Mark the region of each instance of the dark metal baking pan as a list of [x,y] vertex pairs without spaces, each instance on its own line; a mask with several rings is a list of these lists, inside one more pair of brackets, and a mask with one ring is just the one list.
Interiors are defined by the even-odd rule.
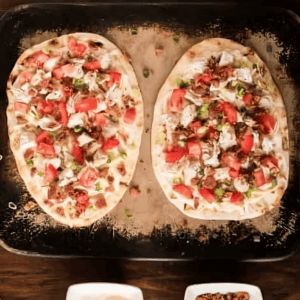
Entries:
[[[178,260],[224,258],[246,261],[272,261],[285,259],[298,252],[300,244],[300,232],[299,171],[300,161],[299,154],[300,114],[299,110],[300,72],[300,25],[298,16],[284,9],[254,5],[243,5],[231,3],[174,3],[146,4],[114,3],[116,4],[34,4],[20,6],[3,14],[0,23],[0,122],[0,153],[3,157],[0,164],[0,244],[9,251],[19,254],[35,256],[60,257],[93,257],[156,260]],[[140,26],[147,28],[159,27],[166,32],[172,32],[198,41],[208,37],[220,37],[229,38],[254,48],[267,64],[283,96],[287,111],[290,136],[290,172],[289,185],[276,216],[266,216],[256,220],[256,223],[273,222],[271,230],[259,230],[250,222],[238,222],[232,221],[217,227],[202,225],[196,231],[192,231],[186,224],[175,230],[172,223],[154,227],[150,234],[131,235],[129,226],[124,225],[122,230],[117,230],[111,220],[84,228],[68,228],[60,225],[52,226],[50,221],[33,222],[32,217],[42,216],[42,211],[37,207],[29,212],[24,209],[24,204],[31,199],[18,175],[9,147],[5,113],[7,104],[6,83],[10,72],[19,55],[26,47],[24,40],[34,44],[41,35],[54,33],[58,35],[75,32],[90,32],[106,35],[109,29],[118,28],[125,31]],[[141,78],[139,83],[143,92],[144,83]],[[146,122],[151,123],[150,117]],[[137,74],[138,79],[143,77]]]

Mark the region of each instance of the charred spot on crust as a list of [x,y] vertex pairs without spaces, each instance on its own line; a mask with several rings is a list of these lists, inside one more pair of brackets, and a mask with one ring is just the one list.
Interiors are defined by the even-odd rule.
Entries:
[[101,48],[104,46],[103,43],[99,42],[94,42],[94,44]]
[[59,44],[59,41],[56,39],[51,39],[53,40],[49,41],[49,45],[51,46],[55,46]]
[[19,76],[11,74],[10,79],[12,83],[12,86],[13,84],[17,78]]

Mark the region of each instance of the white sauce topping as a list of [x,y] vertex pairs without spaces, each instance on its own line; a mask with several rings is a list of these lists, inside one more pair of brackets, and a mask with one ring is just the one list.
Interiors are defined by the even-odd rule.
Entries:
[[22,153],[26,151],[28,148],[32,148],[37,146],[36,141],[36,135],[34,133],[28,132],[22,132],[20,136],[20,142],[19,140],[20,149]]
[[252,81],[251,70],[248,68],[239,68],[241,69],[236,69],[235,72],[237,72],[237,76],[238,80],[251,84],[252,84],[253,79]]

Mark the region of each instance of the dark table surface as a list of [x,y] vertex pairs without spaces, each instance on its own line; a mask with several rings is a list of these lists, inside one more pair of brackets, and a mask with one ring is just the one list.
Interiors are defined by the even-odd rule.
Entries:
[[[300,254],[283,262],[261,263],[239,263],[232,261],[163,262],[106,260],[102,259],[56,259],[20,256],[8,252],[0,247],[0,300],[13,299],[40,299],[44,300],[51,299],[65,299],[67,289],[69,285],[85,282],[106,282],[123,283],[137,286],[142,289],[145,299],[157,300],[164,299],[176,300],[183,299],[185,290],[188,285],[199,283],[218,282],[234,282],[254,284],[260,287],[265,300],[294,300],[300,299]],[[0,13],[20,4],[43,2],[36,0],[0,0]],[[288,0],[279,5],[292,10],[300,15],[300,1]],[[126,2],[124,1],[101,1],[106,3],[115,2]],[[139,1],[143,2],[162,2],[160,1]],[[270,1],[263,1],[263,3],[273,3]],[[42,1],[44,2],[58,2],[60,1]],[[166,1],[170,2],[181,2],[179,1]],[[67,2],[62,0],[59,2]]]

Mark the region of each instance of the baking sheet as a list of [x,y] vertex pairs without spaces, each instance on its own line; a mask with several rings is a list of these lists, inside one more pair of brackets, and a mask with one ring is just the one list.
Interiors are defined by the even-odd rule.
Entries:
[[[135,259],[182,259],[226,257],[244,260],[267,260],[282,259],[296,252],[299,246],[299,202],[298,173],[299,157],[296,150],[299,143],[299,114],[297,114],[299,86],[299,55],[300,49],[294,31],[300,27],[296,15],[280,9],[262,8],[232,4],[227,5],[191,4],[93,4],[89,5],[65,4],[52,5],[46,4],[24,6],[3,15],[0,31],[0,38],[4,44],[0,52],[0,62],[3,67],[0,75],[1,83],[0,96],[1,100],[0,119],[2,126],[0,134],[2,142],[0,148],[3,158],[0,162],[0,192],[0,237],[4,247],[19,254],[34,255],[119,257]],[[28,48],[50,38],[78,31],[92,32],[103,35],[118,46],[133,65],[143,97],[145,110],[145,124],[140,154],[132,185],[138,185],[142,193],[140,197],[131,200],[127,191],[120,204],[106,216],[89,227],[71,229],[55,221],[35,205],[18,174],[8,142],[5,111],[6,107],[5,85],[10,71],[19,55]],[[282,207],[275,209],[269,214],[255,219],[237,222],[233,221],[209,221],[192,219],[184,215],[167,200],[156,179],[151,165],[150,144],[150,132],[154,105],[159,89],[176,63],[189,47],[208,37],[221,37],[230,38],[254,49],[266,63],[282,93],[287,111],[290,134],[291,158],[289,187],[282,201]],[[163,48],[161,55],[155,56],[155,48]],[[125,213],[126,208],[133,217],[128,220]],[[149,77],[145,78],[142,72],[149,69]]]

